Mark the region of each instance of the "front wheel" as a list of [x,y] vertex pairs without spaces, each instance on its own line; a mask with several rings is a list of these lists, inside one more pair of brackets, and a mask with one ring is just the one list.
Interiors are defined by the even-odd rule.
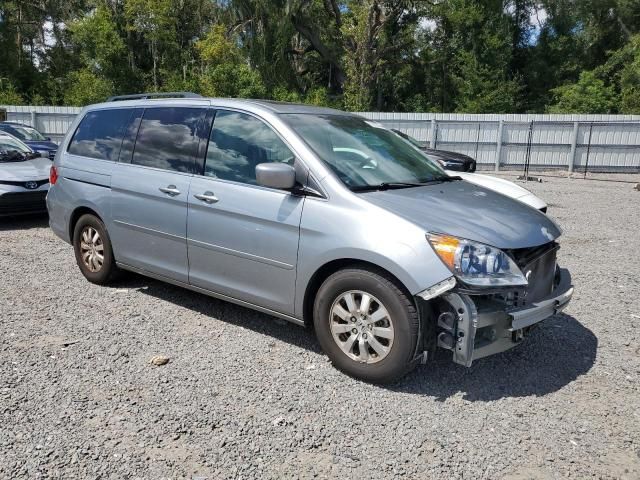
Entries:
[[393,279],[382,272],[361,268],[349,268],[338,271],[325,280],[317,293],[314,308],[314,325],[318,339],[323,349],[337,368],[351,376],[374,383],[387,383],[397,380],[411,370],[418,337],[419,318],[413,301]]

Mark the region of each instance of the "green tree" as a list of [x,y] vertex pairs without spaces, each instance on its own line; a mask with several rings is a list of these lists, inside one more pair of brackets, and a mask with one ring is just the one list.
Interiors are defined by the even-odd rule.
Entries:
[[0,79],[0,105],[23,105],[24,101],[23,97],[17,92],[14,86],[10,83],[2,83],[2,79]]
[[531,112],[579,110],[637,113],[639,108],[640,1],[634,0],[301,0],[5,0],[0,3],[0,79],[3,98],[12,102],[85,103],[112,93],[131,93],[149,90],[191,90],[210,95],[265,97],[359,110],[467,112]]
[[199,76],[199,88],[202,93],[208,96],[221,97],[231,97],[262,98],[266,96],[266,89],[257,70],[250,68],[237,42],[225,33],[224,25],[214,25],[204,38],[194,45],[199,54],[202,73]]
[[[128,54],[125,42],[120,33],[113,13],[104,5],[99,5],[97,8],[74,22],[70,23],[68,27],[72,44],[79,51],[79,58],[84,68],[92,72],[95,76],[113,84],[118,90],[123,90],[132,85],[132,70],[128,64]],[[82,74],[86,78],[86,71]]]
[[114,93],[113,84],[108,80],[95,74],[87,69],[70,72],[66,79],[66,86],[64,96],[64,101],[66,105],[81,106],[105,101],[108,97]]
[[403,61],[409,56],[414,44],[417,17],[407,9],[409,2],[386,2],[374,0],[348,2],[348,14],[343,15],[343,21],[341,25],[341,32],[344,44],[343,62],[345,67],[344,94],[344,105],[346,109],[354,111],[368,110],[374,107],[381,108],[385,103],[394,104],[383,97],[385,92],[393,91],[394,78],[384,73],[391,66],[396,69],[402,68]]
[[629,42],[622,48],[612,54],[607,62],[601,69],[610,80],[619,95],[619,112],[627,114],[640,114],[640,33],[631,38]]
[[592,71],[581,72],[579,81],[574,84],[558,87],[552,90],[555,101],[548,111],[552,113],[581,113],[602,114],[615,112],[618,104],[618,99],[613,87],[609,86]]

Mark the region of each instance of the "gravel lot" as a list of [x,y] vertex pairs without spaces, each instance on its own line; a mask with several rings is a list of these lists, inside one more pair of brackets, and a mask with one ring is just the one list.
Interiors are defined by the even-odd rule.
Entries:
[[[311,332],[259,313],[135,275],[108,289],[86,283],[75,265],[72,248],[56,238],[48,228],[46,218],[0,220],[0,477],[129,478],[374,478],[405,476],[409,478],[640,478],[640,212],[640,194],[628,184],[547,178],[543,183],[528,186],[550,203],[550,213],[565,229],[559,261],[571,270],[577,291],[565,314],[546,321],[525,343],[510,352],[476,362],[470,370],[452,364],[446,354],[389,388],[373,386],[350,379],[331,368]],[[149,360],[156,354],[170,356],[169,364],[154,367]]]

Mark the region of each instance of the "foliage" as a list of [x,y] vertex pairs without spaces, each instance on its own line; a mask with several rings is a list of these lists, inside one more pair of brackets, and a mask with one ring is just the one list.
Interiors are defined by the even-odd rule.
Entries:
[[631,114],[640,112],[640,35],[635,35],[628,44],[612,55],[604,67],[614,72],[618,71],[619,73],[612,76],[619,92],[620,104],[620,113],[626,113]]
[[0,105],[24,105],[24,100],[20,94],[16,91],[14,86],[9,83],[0,86]]
[[149,91],[189,90],[212,96],[260,97],[356,110],[507,113],[530,112],[640,113],[640,1],[634,0],[433,0],[54,0],[41,1],[3,0],[0,4],[0,103],[41,103],[82,105],[104,99],[107,95]]
[[557,101],[548,109],[552,113],[576,113],[587,112],[597,114],[611,113],[618,102],[613,88],[609,86],[592,71],[586,71],[581,73],[579,81],[574,84],[558,87],[552,90],[554,96]]
[[103,102],[108,97],[112,95],[114,91],[112,83],[108,80],[93,73],[87,69],[70,72],[66,79],[66,86],[64,94],[64,103],[68,105],[83,106],[89,104]]
[[266,90],[258,73],[245,64],[234,65],[229,63],[224,63],[215,66],[207,70],[200,78],[200,90],[204,96],[219,97],[262,98],[266,97]]

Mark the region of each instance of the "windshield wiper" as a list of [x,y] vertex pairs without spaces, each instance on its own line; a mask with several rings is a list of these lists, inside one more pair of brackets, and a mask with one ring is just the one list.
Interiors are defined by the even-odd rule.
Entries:
[[379,184],[371,185],[361,185],[350,187],[351,190],[355,192],[374,191],[379,191],[392,189],[396,189],[418,187],[453,181],[462,180],[462,178],[458,176],[447,176],[436,177],[432,179],[421,182],[383,182]]
[[367,191],[384,190],[405,188],[418,187],[428,185],[434,183],[438,183],[439,181],[435,182],[432,181],[428,182],[421,183],[403,182],[383,182],[379,184],[371,185],[362,185],[350,187],[352,191]]

